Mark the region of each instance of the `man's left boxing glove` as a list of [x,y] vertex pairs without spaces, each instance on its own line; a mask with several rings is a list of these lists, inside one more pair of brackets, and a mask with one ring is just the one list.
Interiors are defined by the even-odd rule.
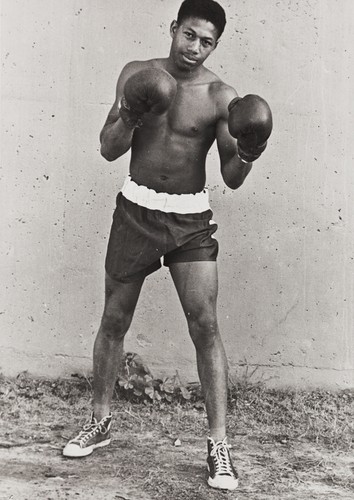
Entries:
[[245,162],[251,162],[257,159],[266,148],[267,142],[272,130],[272,114],[269,106],[266,101],[257,95],[249,94],[242,98],[238,97],[234,98],[230,103],[228,107],[229,113],[228,126],[230,134],[237,139],[238,153],[239,157]]

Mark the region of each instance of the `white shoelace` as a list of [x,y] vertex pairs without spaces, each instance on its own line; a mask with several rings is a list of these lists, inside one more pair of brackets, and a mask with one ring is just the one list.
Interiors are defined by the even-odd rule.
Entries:
[[92,437],[101,432],[105,433],[108,430],[102,422],[97,423],[93,422],[85,425],[78,435],[71,441],[75,442],[79,442],[83,444],[89,440]]
[[215,473],[222,475],[233,475],[233,473],[228,453],[228,446],[225,438],[224,440],[216,443],[213,443],[213,447],[209,455],[214,458],[215,467],[216,469]]

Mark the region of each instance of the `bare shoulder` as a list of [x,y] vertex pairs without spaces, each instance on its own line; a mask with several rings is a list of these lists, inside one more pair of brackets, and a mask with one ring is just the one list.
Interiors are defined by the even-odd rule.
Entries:
[[220,78],[216,77],[215,81],[212,81],[210,87],[210,92],[211,96],[215,103],[216,107],[220,113],[220,115],[228,116],[228,112],[227,108],[231,100],[238,96],[236,90],[231,86],[222,81]]
[[155,59],[151,59],[149,60],[135,60],[127,63],[122,69],[117,82],[116,91],[117,101],[120,99],[123,93],[124,86],[127,80],[134,74],[142,70],[155,67],[160,67],[159,60]]
[[150,68],[163,68],[163,60],[157,59],[150,59],[148,60],[135,60],[128,63],[123,67],[121,74],[122,77],[126,79],[128,78],[139,71]]

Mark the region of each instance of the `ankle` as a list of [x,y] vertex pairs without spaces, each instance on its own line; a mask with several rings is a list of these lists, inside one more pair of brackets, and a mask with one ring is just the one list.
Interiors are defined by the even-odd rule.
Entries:
[[99,422],[104,418],[111,415],[109,407],[105,406],[94,406],[93,415],[97,422]]
[[216,443],[225,439],[226,435],[226,430],[223,426],[222,428],[218,428],[210,429],[209,437]]

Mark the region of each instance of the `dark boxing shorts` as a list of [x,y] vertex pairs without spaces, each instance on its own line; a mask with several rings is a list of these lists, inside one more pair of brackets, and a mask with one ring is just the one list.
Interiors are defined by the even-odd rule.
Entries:
[[160,193],[137,184],[128,177],[116,200],[116,207],[113,217],[105,264],[106,271],[110,277],[118,281],[131,282],[147,276],[161,267],[161,260],[162,256],[166,266],[176,262],[216,261],[218,250],[218,241],[212,236],[217,229],[217,225],[212,219],[212,212],[209,205],[207,189],[200,193],[178,195],[174,194]]

